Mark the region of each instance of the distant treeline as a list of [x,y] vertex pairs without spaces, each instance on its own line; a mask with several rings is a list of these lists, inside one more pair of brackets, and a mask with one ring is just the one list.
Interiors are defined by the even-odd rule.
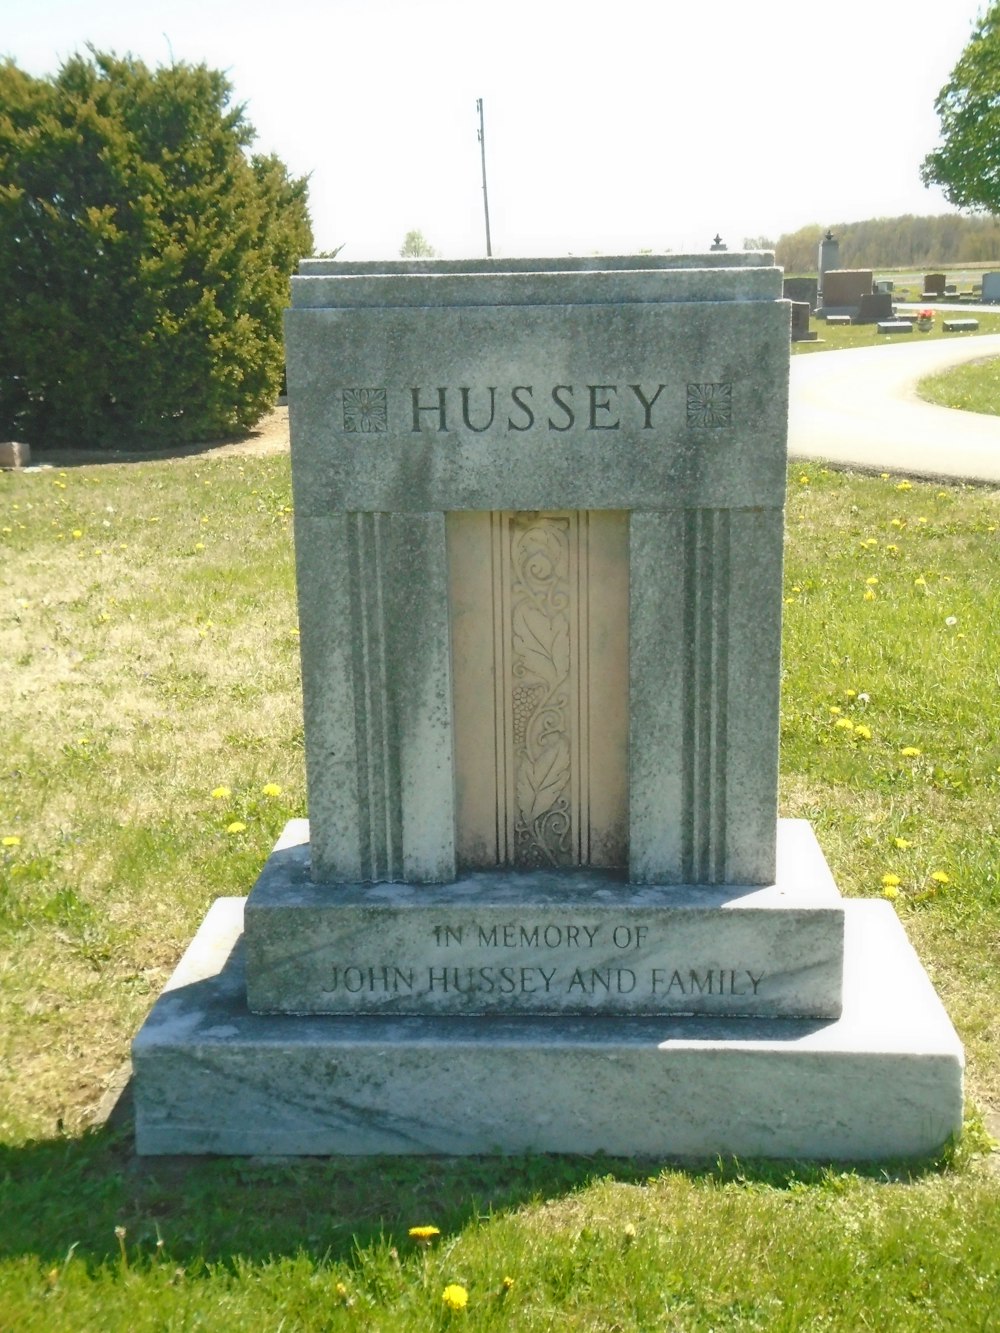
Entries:
[[842,268],[894,269],[913,267],[934,270],[970,263],[1000,261],[1000,219],[993,217],[968,217],[957,213],[937,216],[904,216],[822,226],[815,224],[781,236],[774,246],[776,261],[787,273],[808,274],[817,272],[819,243],[828,229],[839,242],[839,263]]

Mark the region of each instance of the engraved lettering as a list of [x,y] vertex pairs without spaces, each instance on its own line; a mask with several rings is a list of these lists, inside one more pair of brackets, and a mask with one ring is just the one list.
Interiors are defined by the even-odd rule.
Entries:
[[571,404],[567,402],[560,395],[560,390],[569,395],[573,395],[573,385],[557,385],[551,391],[551,397],[556,406],[565,413],[567,420],[566,425],[560,425],[553,421],[551,416],[548,420],[548,429],[563,432],[571,429],[575,421],[575,417]]
[[438,412],[438,433],[447,431],[446,416],[446,387],[437,387],[438,400],[437,405],[421,405],[420,400],[420,391],[418,387],[411,387],[412,417],[412,432],[421,432],[420,412]]
[[469,429],[478,433],[484,432],[492,426],[495,414],[495,408],[496,390],[495,386],[490,386],[488,390],[489,394],[489,418],[485,425],[479,426],[474,425],[470,419],[469,412],[469,402],[470,388],[461,386],[460,392],[462,407],[462,417],[464,425]]
[[764,973],[757,977],[748,971],[747,975],[752,985],[754,995],[758,994],[757,993],[758,986],[764,977]]
[[638,399],[645,412],[645,418],[643,429],[650,429],[652,425],[652,408],[666,385],[661,383],[651,399],[647,399],[640,384],[632,384],[628,386]]
[[453,943],[461,945],[463,938],[463,926],[438,925],[433,927],[433,931],[437,945],[441,947],[447,947]]
[[478,942],[480,947],[498,947],[498,927],[494,925],[488,929],[480,925],[478,928]]
[[511,397],[514,404],[524,412],[527,419],[526,424],[518,425],[512,417],[508,417],[508,429],[518,431],[527,431],[534,425],[535,419],[534,412],[527,402],[519,395],[523,393],[529,397],[533,396],[533,387],[520,385],[514,387],[511,392]]
[[697,972],[692,968],[689,973],[689,979],[691,987],[690,993],[693,995],[696,989],[700,995],[706,993],[713,994],[713,973],[711,969],[706,970],[704,980],[700,979]]
[[597,424],[597,412],[606,412],[610,414],[613,410],[610,397],[599,401],[597,397],[598,393],[603,392],[616,396],[618,392],[617,385],[588,385],[589,395],[589,430],[619,430],[620,423],[618,419],[611,423]]

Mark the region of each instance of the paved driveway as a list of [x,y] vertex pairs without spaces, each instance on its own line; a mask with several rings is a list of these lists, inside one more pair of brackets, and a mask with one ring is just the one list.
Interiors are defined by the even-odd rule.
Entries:
[[916,397],[915,383],[924,376],[963,362],[1000,356],[1000,335],[956,337],[954,343],[947,339],[832,352],[818,352],[792,357],[789,423],[789,453],[792,458],[819,459],[888,471],[1000,483],[1000,417],[960,411],[929,404]]

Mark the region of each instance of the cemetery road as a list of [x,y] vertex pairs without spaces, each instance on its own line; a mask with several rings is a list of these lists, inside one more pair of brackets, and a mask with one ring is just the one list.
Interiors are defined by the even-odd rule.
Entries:
[[916,395],[916,384],[921,378],[964,362],[1000,356],[1000,335],[957,337],[953,343],[947,339],[795,356],[791,362],[789,426],[789,457],[957,479],[1000,482],[1000,417],[945,408],[925,402]]

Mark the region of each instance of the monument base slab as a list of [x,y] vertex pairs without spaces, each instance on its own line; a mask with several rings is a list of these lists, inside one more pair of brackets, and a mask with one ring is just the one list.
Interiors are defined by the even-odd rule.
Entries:
[[961,1129],[963,1052],[956,1034],[889,903],[846,901],[844,1003],[839,1020],[590,1016],[260,1016],[248,1011],[243,956],[243,898],[218,899],[133,1044],[137,1151],[142,1155],[186,1154],[281,1155],[470,1154],[548,1152],[687,1157],[726,1155],[842,1161],[916,1157],[933,1152]]
[[290,820],[248,899],[245,916],[249,1008],[260,1014],[501,1014],[507,1017],[567,1013],[836,1018],[840,1014],[843,964],[843,901],[808,820],[778,820],[776,883],[763,886],[629,885],[598,870],[491,871],[442,885],[314,883],[310,877],[309,823]]

